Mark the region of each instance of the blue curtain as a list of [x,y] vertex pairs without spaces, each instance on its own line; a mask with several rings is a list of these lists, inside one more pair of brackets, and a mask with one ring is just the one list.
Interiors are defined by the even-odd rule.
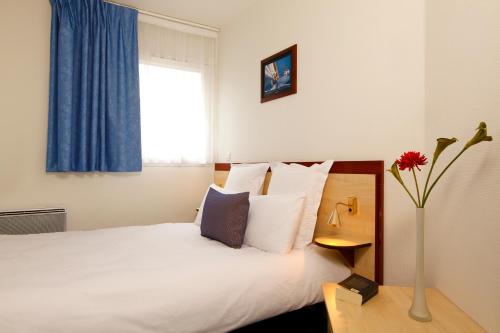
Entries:
[[139,84],[137,30],[137,11],[106,3],[101,0],[51,0],[52,8],[50,82],[48,136],[46,170],[50,172],[64,172],[68,171],[87,172],[99,171],[112,172],[142,171],[141,148]]

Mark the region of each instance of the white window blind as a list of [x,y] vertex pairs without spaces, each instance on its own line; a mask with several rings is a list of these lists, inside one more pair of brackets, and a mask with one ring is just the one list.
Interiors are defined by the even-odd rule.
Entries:
[[214,78],[216,59],[216,39],[170,29],[160,26],[139,21],[139,48],[141,104],[141,122],[143,161],[145,165],[182,164],[204,164],[213,162],[213,118]]

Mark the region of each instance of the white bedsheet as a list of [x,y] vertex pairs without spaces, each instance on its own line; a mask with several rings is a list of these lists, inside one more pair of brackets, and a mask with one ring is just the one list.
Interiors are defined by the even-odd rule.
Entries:
[[200,236],[199,226],[188,224],[164,224],[142,227],[129,227],[80,232],[17,236],[0,236],[0,332],[37,332],[106,333],[121,332],[223,332],[322,300],[321,284],[326,281],[339,281],[351,273],[339,260],[332,260],[330,251],[311,246],[302,251],[295,250],[287,255],[267,253],[252,247],[232,249],[220,243]]

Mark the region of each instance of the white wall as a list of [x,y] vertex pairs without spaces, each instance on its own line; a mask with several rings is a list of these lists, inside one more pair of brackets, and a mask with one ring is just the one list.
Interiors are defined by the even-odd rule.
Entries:
[[[260,1],[222,29],[220,37],[219,118],[219,152],[221,160],[231,151],[233,161],[293,160],[300,161],[333,159],[342,160],[385,159],[387,168],[404,150],[424,148],[424,3],[420,1],[383,0],[377,1],[353,0],[317,0],[304,2],[300,0]],[[389,284],[412,284],[414,269],[414,209],[411,202],[388,173],[385,182],[385,282]],[[260,60],[295,43],[298,43],[298,94],[260,104]]]
[[[496,141],[475,147],[460,160],[437,188],[429,202],[427,220],[427,278],[491,332],[500,331],[498,314],[500,296],[496,284],[500,280],[499,201],[500,75],[500,8],[497,0],[467,1],[442,0],[425,2],[412,0],[310,0],[275,0],[258,2],[222,29],[220,44],[219,144],[221,161],[230,151],[234,161],[293,160],[323,160],[332,157],[339,160],[384,159],[388,166],[403,150],[424,148],[431,155],[436,136],[456,136],[466,141],[479,120],[486,120]],[[212,174],[211,168],[146,168],[142,174],[45,174],[44,169],[47,119],[50,11],[49,1],[29,0],[3,0],[0,15],[0,74],[0,209],[42,206],[62,206],[69,209],[69,229],[87,229],[110,226],[190,220]],[[387,284],[411,284],[413,276],[414,232],[413,207],[395,181],[386,175],[385,276]],[[298,94],[263,104],[259,102],[259,60],[298,42]]]
[[495,141],[478,144],[465,153],[443,178],[430,199],[427,209],[427,279],[491,332],[500,332],[500,123],[500,2],[496,0],[467,1],[445,0],[427,0],[427,53],[426,84],[427,92],[426,135],[427,151],[431,152],[435,144],[434,138],[455,136],[462,140],[442,156],[440,167],[456,153],[472,135],[479,121],[485,120]]
[[2,0],[0,15],[0,74],[0,209],[54,206],[67,208],[69,229],[85,229],[136,224],[148,224],[171,221],[192,221],[195,215],[194,210],[212,178],[211,167],[199,168],[145,168],[141,174],[45,174],[45,161],[48,101],[49,63],[50,1],[30,0]]

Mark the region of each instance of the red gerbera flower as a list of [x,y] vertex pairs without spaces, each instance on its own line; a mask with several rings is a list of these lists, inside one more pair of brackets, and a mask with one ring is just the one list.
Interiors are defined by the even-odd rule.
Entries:
[[409,151],[402,154],[399,160],[396,160],[397,165],[398,165],[400,170],[404,170],[407,169],[410,171],[415,167],[420,171],[419,165],[420,166],[422,166],[427,164],[427,159],[424,155],[419,152],[411,151]]

